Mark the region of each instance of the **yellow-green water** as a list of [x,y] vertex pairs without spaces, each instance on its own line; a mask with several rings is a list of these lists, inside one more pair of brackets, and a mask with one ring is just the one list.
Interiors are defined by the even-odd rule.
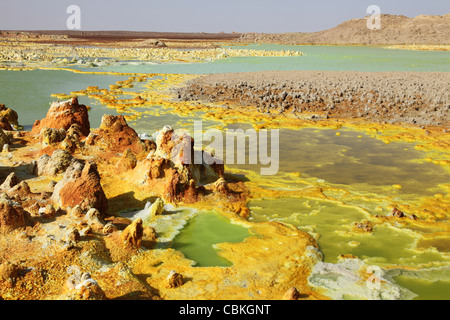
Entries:
[[419,279],[410,278],[406,276],[401,276],[395,277],[395,282],[399,285],[403,287],[408,289],[413,292],[418,293],[418,295],[415,300],[450,300],[450,281],[448,278],[450,275],[447,273],[447,281],[438,280],[434,281]]
[[215,249],[214,245],[219,243],[228,242],[232,243],[241,241],[250,236],[248,229],[238,225],[230,223],[228,219],[214,212],[200,214],[190,219],[179,235],[175,237],[172,247],[182,252],[187,258],[196,262],[196,266],[200,267],[217,266],[227,267],[233,265],[230,261],[220,256],[220,252]]
[[337,263],[339,255],[355,255],[367,263],[382,266],[395,265],[413,267],[424,265],[432,261],[436,263],[445,262],[450,262],[449,256],[432,248],[425,250],[416,247],[416,241],[420,238],[420,234],[401,226],[381,225],[375,225],[373,233],[358,233],[352,231],[352,226],[355,222],[359,223],[363,220],[371,220],[371,215],[358,207],[345,206],[326,201],[322,201],[303,198],[298,199],[288,198],[276,199],[254,200],[249,203],[250,209],[254,215],[254,221],[277,221],[292,224],[316,237],[318,241],[320,250],[324,256],[324,262]]

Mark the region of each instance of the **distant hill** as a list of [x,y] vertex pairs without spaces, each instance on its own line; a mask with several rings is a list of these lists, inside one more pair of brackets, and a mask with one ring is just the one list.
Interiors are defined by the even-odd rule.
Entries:
[[318,32],[308,33],[280,33],[276,34],[258,33],[246,33],[241,35],[240,42],[257,43],[302,44],[333,44],[378,45],[408,45],[412,44],[431,45],[450,45],[450,14],[439,16],[422,15],[412,18],[400,15],[393,15],[383,14],[381,17],[381,28],[378,30],[371,30],[367,28],[367,17],[347,21],[331,29]]

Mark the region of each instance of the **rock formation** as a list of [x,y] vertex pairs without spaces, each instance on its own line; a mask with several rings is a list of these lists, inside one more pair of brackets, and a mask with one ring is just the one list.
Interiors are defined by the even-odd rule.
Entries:
[[164,203],[162,199],[161,198],[157,198],[154,203],[150,206],[150,215],[153,216],[160,215],[163,213],[164,209]]
[[96,209],[94,208],[92,208],[88,210],[85,216],[86,220],[89,225],[101,225],[103,228],[104,223],[101,217],[101,213]]
[[395,207],[394,207],[391,212],[391,216],[401,218],[402,218],[406,215],[404,213]]
[[287,290],[283,297],[283,300],[299,300],[300,296],[300,294],[297,289],[298,288],[292,287],[291,288]]
[[4,118],[5,119],[1,121],[3,122],[7,122],[9,125],[13,125],[17,127],[17,128],[21,126],[19,125],[18,120],[18,114],[14,110],[7,108],[4,104],[0,104],[0,118]]
[[10,139],[3,130],[3,129],[0,128],[0,148],[3,149],[3,147],[11,142]]
[[117,231],[118,230],[117,228],[113,223],[109,222],[106,224],[105,224],[102,230],[102,231],[105,235],[113,233]]
[[141,218],[139,218],[135,220],[128,226],[126,228],[121,234],[121,238],[123,242],[126,246],[130,246],[134,248],[139,249],[141,245],[142,238],[144,234],[143,222]]
[[53,177],[57,175],[65,172],[71,163],[74,158],[67,151],[58,149],[54,151],[51,157],[46,154],[42,155],[35,164],[34,173],[39,176],[46,176]]
[[11,172],[13,173],[9,174],[2,184],[0,186],[0,190],[5,191],[6,191],[12,188],[21,182],[20,181],[20,180],[15,172]]
[[102,215],[106,215],[108,208],[107,199],[100,182],[100,177],[97,166],[94,162],[87,162],[84,166],[81,162],[73,161],[65,173],[63,179],[58,182],[55,186],[52,198],[54,202],[63,208],[72,207],[79,205],[82,210],[86,211],[92,208],[97,209]]
[[169,274],[167,278],[168,286],[171,288],[176,288],[181,286],[184,284],[184,280],[182,275],[178,273],[174,270],[172,270]]
[[123,115],[116,116],[108,115],[104,115],[99,129],[93,130],[86,140],[86,145],[99,147],[106,151],[123,152],[129,148],[133,153],[138,154],[142,152],[147,152],[151,150],[150,142],[145,142],[141,140],[135,130],[129,127]]
[[[163,129],[157,132],[154,138],[156,143],[156,150],[152,150],[144,161],[139,161],[135,168],[128,178],[133,179],[133,183],[141,181],[144,176],[143,184],[155,191],[167,202],[176,202],[181,201],[185,203],[194,203],[198,201],[199,191],[196,186],[200,184],[212,182],[223,176],[224,170],[223,164],[217,164],[209,165],[202,161],[195,161],[195,156],[199,154],[194,151],[194,142],[192,137],[183,132],[179,133],[175,132],[170,126],[165,126]],[[198,151],[203,155],[213,156],[203,151]],[[218,158],[216,162],[221,162]]]
[[55,208],[50,204],[46,205],[48,206],[39,209],[38,214],[46,218],[55,218],[56,212]]
[[119,170],[120,171],[124,172],[135,168],[137,163],[137,161],[136,157],[131,150],[131,149],[127,148],[123,154],[122,158],[118,161],[116,165]]
[[90,274],[86,272],[82,273],[78,266],[72,266],[67,269],[67,271],[70,275],[66,282],[65,287],[66,292],[63,296],[64,298],[74,300],[106,300],[106,295],[97,282],[98,281],[93,280]]
[[45,127],[43,128],[42,128],[39,134],[42,145],[45,149],[45,147],[57,144],[61,142],[65,139],[66,135],[66,130],[61,128],[62,129],[57,129]]
[[11,125],[7,119],[8,118],[0,116],[0,128],[3,130],[10,131],[14,130],[13,129]]
[[78,99],[75,97],[70,100],[59,102],[53,102],[45,118],[41,120],[38,120],[34,123],[32,131],[33,134],[39,134],[43,128],[63,129],[67,131],[73,124],[78,124],[81,128],[80,130],[83,136],[88,136],[90,132],[90,125],[88,117],[88,110],[86,106],[78,104]]
[[23,200],[29,199],[33,197],[33,195],[29,186],[27,182],[23,181],[22,181],[7,191],[6,192],[7,195],[11,197],[19,198]]
[[12,201],[6,197],[0,197],[0,233],[7,232],[11,231],[17,228],[25,226],[25,218],[23,210],[21,206],[19,206]]

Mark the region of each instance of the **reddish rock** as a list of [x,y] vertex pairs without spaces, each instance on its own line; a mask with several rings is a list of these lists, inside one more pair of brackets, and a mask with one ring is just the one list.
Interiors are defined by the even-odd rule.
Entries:
[[164,187],[164,194],[166,198],[169,202],[171,202],[178,199],[180,194],[181,194],[182,188],[181,184],[180,183],[180,176],[179,172],[174,169],[172,169],[167,171],[165,178],[166,181]]
[[190,204],[197,202],[199,199],[199,192],[197,189],[195,181],[192,179],[191,179],[185,188],[183,195],[183,202],[186,203],[192,203]]
[[404,213],[395,207],[394,207],[391,212],[391,215],[394,217],[403,218],[405,216]]
[[108,115],[104,115],[99,129],[93,130],[93,131],[86,141],[86,144],[99,147],[106,151],[123,152],[129,148],[133,153],[138,154],[149,151],[149,146],[141,140],[135,130],[129,127],[123,115],[116,116]]
[[[162,130],[158,131],[155,141],[157,149],[150,152],[145,160],[139,162],[131,175],[153,190],[158,190],[159,194],[168,202],[175,202],[194,203],[199,201],[200,192],[196,185],[204,184],[216,181],[223,175],[224,170],[223,164],[211,165],[204,163],[195,163],[195,156],[204,156],[213,158],[213,156],[203,151],[194,151],[194,140],[184,132],[179,133],[175,131],[169,126],[165,126]],[[147,178],[142,182],[142,176]]]
[[39,134],[43,128],[47,127],[48,128],[68,130],[73,124],[77,124],[80,126],[80,130],[83,136],[88,136],[90,132],[90,126],[87,106],[78,104],[78,99],[75,97],[70,100],[62,102],[53,102],[45,118],[41,120],[37,120],[34,125],[32,130],[32,134]]
[[103,215],[107,214],[108,206],[107,199],[100,182],[101,179],[96,166],[95,162],[87,162],[84,166],[78,162],[72,162],[71,166],[67,169],[63,179],[56,184],[52,198],[53,201],[63,208],[72,207],[79,205],[82,210],[86,211],[92,208],[97,209]]
[[22,208],[18,206],[14,206],[13,202],[4,198],[0,199],[0,232],[8,232],[20,227],[24,227],[26,223],[24,214]]

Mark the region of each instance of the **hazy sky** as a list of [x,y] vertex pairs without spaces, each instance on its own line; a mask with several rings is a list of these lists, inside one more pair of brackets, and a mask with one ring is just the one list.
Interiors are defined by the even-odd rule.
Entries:
[[224,1],[214,0],[95,0],[1,0],[0,9],[0,30],[13,30],[66,29],[66,22],[69,16],[66,12],[68,5],[78,5],[81,10],[81,30],[113,30],[201,32],[307,32],[323,30],[333,27],[346,20],[365,17],[368,5],[379,5],[382,13],[401,14],[412,17],[422,14],[439,15],[450,13],[450,0],[331,0],[312,0],[308,1],[298,0],[228,0]]

